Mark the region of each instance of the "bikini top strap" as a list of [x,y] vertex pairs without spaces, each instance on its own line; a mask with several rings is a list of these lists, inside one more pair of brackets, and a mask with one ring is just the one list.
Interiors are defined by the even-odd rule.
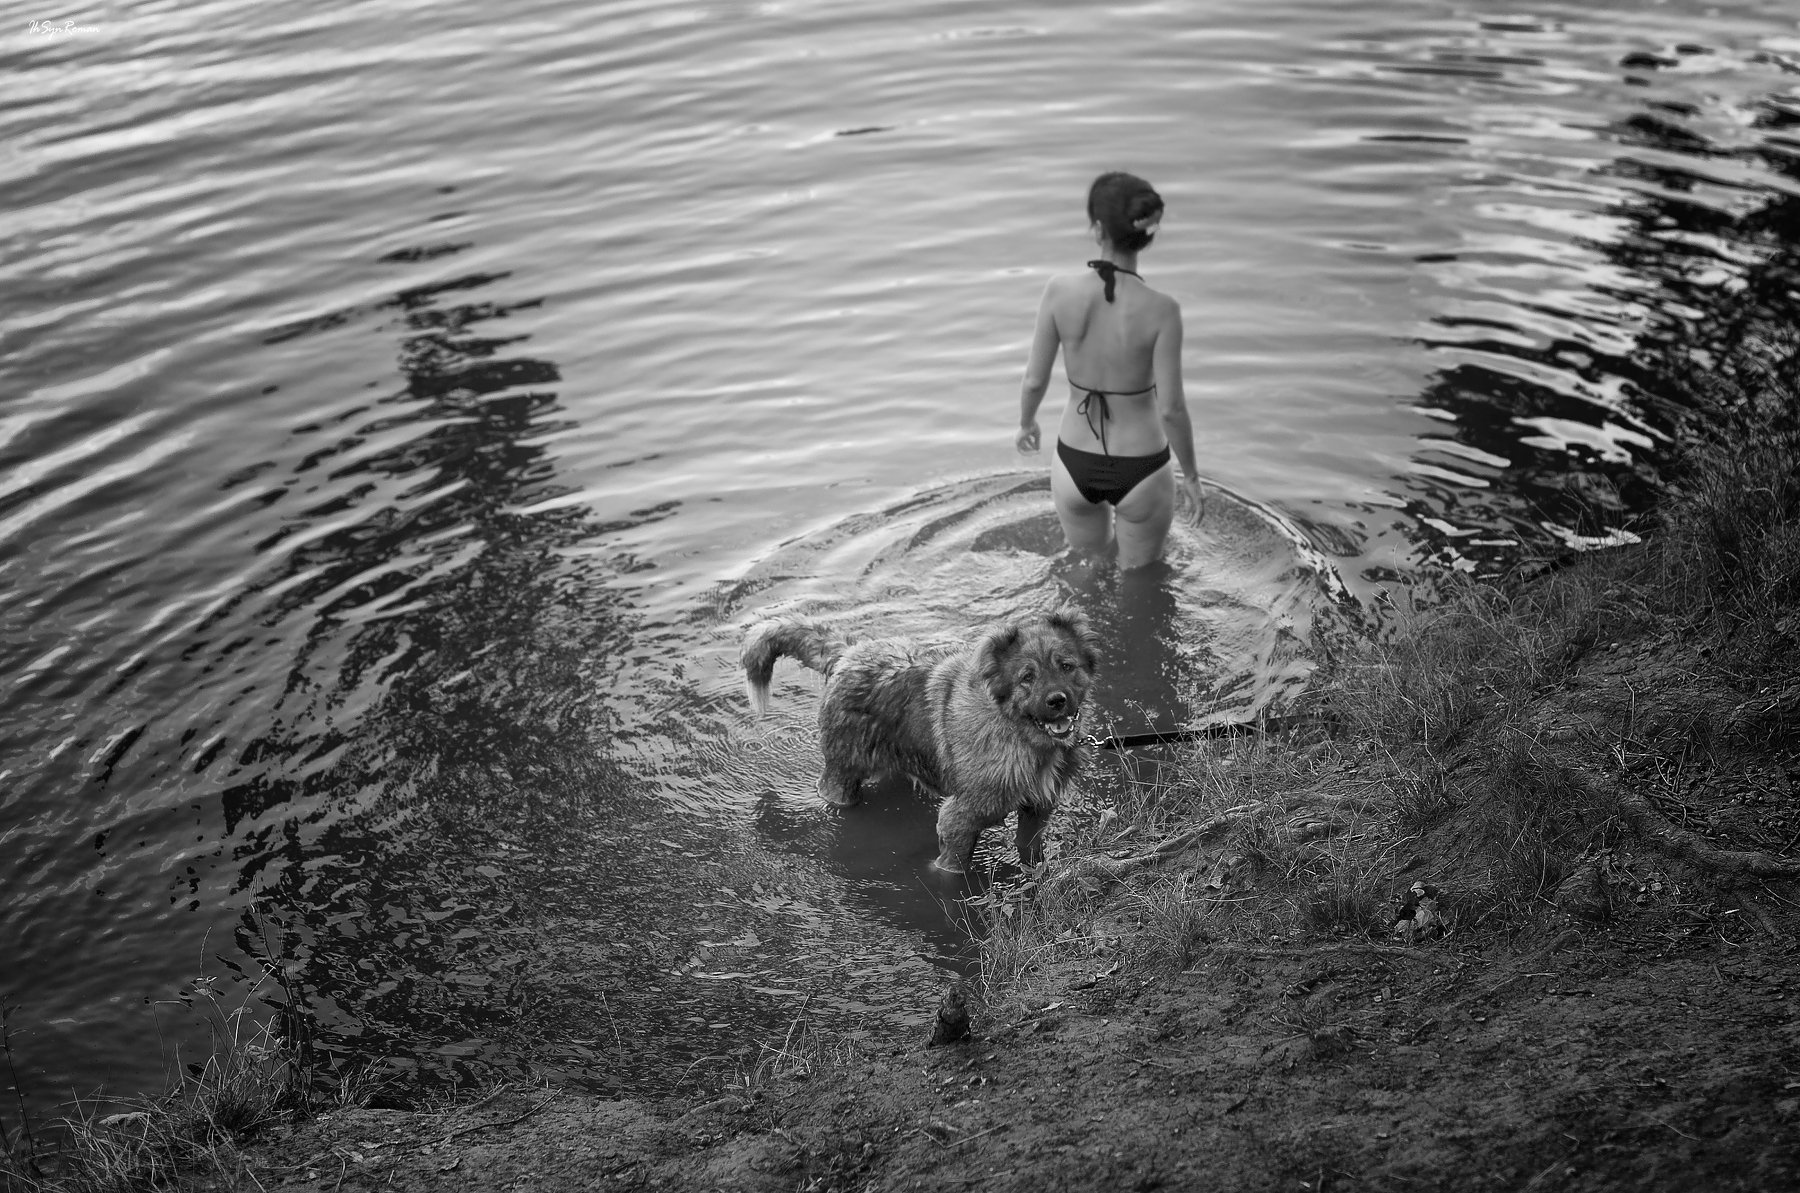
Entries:
[[1106,260],[1092,260],[1087,262],[1088,267],[1095,269],[1104,284],[1104,300],[1109,303],[1114,302],[1116,277],[1117,273],[1125,273],[1141,279],[1141,275],[1134,270],[1128,269]]
[[1085,418],[1091,432],[1100,440],[1104,454],[1110,455],[1105,436],[1105,424],[1111,418],[1108,396],[1135,396],[1154,392],[1155,384],[1136,391],[1108,391],[1087,387],[1074,382],[1071,377],[1071,385],[1082,392],[1083,396],[1075,410]]
[[[1096,390],[1087,390],[1077,407],[1077,412],[1084,417],[1091,431],[1101,442],[1103,453],[1110,455],[1105,436],[1105,425],[1111,416],[1106,391]],[[1098,419],[1093,405],[1097,402],[1097,411]]]

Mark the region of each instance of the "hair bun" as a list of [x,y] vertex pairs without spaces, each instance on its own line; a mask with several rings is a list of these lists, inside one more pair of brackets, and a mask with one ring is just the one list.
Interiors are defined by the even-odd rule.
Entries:
[[1159,227],[1164,205],[1162,198],[1147,181],[1125,172],[1109,172],[1096,179],[1089,192],[1088,218],[1099,223],[1106,237],[1117,247],[1129,251],[1137,251],[1148,245]]

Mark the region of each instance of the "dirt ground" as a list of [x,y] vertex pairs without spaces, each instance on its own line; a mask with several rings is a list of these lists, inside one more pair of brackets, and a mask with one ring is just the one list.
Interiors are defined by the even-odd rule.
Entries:
[[978,1022],[970,1039],[930,1048],[922,1038],[860,1064],[720,1096],[657,1104],[594,1100],[552,1089],[506,1089],[486,1103],[439,1114],[347,1109],[262,1143],[269,1189],[544,1190],[658,1188],[691,1190],[1226,1189],[1800,1189],[1800,1026],[1792,938],[1728,926],[1674,941],[1628,928],[1574,928],[1527,948],[1308,943],[1217,948],[1184,972],[1125,979],[1090,960],[1066,965],[1064,997],[1008,1022]]
[[[485,1100],[434,1113],[352,1108],[280,1128],[254,1143],[249,1159],[265,1190],[808,1190],[1366,1189],[1371,1190],[1800,1190],[1800,882],[1714,875],[1625,838],[1578,861],[1555,910],[1524,928],[1454,927],[1444,938],[1414,942],[1324,928],[1275,938],[1196,938],[1181,968],[1132,950],[1145,905],[1117,886],[1083,938],[1042,955],[1027,998],[978,1007],[969,1038],[933,1048],[922,1031],[823,1050],[809,1067],[772,1065],[715,1090],[666,1101],[603,1100],[564,1089],[503,1087]],[[1533,712],[1539,740],[1635,792],[1695,841],[1789,858],[1800,833],[1800,757],[1786,725],[1800,694],[1708,686],[1700,646],[1659,630],[1630,641],[1603,643]],[[1162,877],[1200,876],[1218,859],[1198,849],[1157,869]],[[1722,711],[1703,737],[1660,734],[1701,706]],[[1386,882],[1390,896],[1418,878],[1453,881],[1414,856]]]

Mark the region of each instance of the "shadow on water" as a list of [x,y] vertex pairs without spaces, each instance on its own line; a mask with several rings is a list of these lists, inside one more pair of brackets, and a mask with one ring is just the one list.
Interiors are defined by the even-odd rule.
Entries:
[[[1592,265],[1576,272],[1581,281],[1516,303],[1519,320],[1439,314],[1421,344],[1466,358],[1434,372],[1413,405],[1446,425],[1443,435],[1423,437],[1405,504],[1430,575],[1446,568],[1489,576],[1537,568],[1560,555],[1633,540],[1676,464],[1682,425],[1696,405],[1691,389],[1761,328],[1795,325],[1800,309],[1795,287],[1800,246],[1800,95],[1763,93],[1695,95],[1691,83],[1673,80],[1666,89],[1657,74],[1699,54],[1750,79],[1774,66],[1792,73],[1792,63],[1757,51],[1728,62],[1726,52],[1685,44],[1666,58],[1630,54],[1621,64],[1631,84],[1645,90],[1641,108],[1593,131],[1620,148],[1591,178],[1619,196],[1586,225],[1605,233],[1570,238]],[[1426,270],[1457,270],[1457,253],[1420,259]]]
[[[501,305],[468,300],[498,278],[473,275],[401,292],[389,306],[407,384],[369,422],[308,458],[307,467],[347,452],[365,437],[404,422],[422,432],[353,466],[356,471],[405,479],[416,503],[391,506],[322,536],[293,554],[287,600],[298,609],[341,587],[291,671],[277,731],[245,747],[234,768],[246,776],[223,791],[228,832],[248,827],[236,848],[241,888],[255,893],[237,944],[280,975],[288,1031],[311,1046],[322,1070],[339,1075],[371,1064],[456,1077],[462,1060],[522,1057],[552,1008],[537,936],[564,888],[547,876],[597,844],[599,825],[640,819],[654,810],[602,748],[612,719],[599,695],[609,686],[604,661],[622,657],[630,640],[629,614],[588,565],[561,554],[612,529],[576,509],[528,510],[554,491],[548,457],[532,440],[557,426],[556,366],[509,353],[523,338],[475,335],[536,302]],[[583,866],[585,880],[625,909],[643,877],[615,856],[611,865]],[[602,971],[624,974],[647,958],[623,941]],[[667,513],[655,508],[630,515],[637,524]]]
[[[768,792],[758,801],[755,828],[759,839],[822,865],[842,883],[846,905],[924,943],[921,956],[945,971],[967,975],[977,971],[976,944],[982,929],[961,900],[986,890],[993,872],[979,868],[968,877],[939,873],[931,864],[937,855],[936,804],[899,777],[885,777],[866,786],[860,803],[848,808],[788,810]],[[812,774],[817,768],[802,760],[792,760]]]
[[[542,438],[557,427],[556,366],[516,354],[523,338],[476,335],[532,305],[472,302],[495,278],[473,276],[402,292],[389,306],[407,387],[382,403],[379,424],[424,428],[398,447],[360,460],[357,471],[397,478],[430,500],[353,520],[294,553],[287,599],[297,608],[341,589],[292,669],[276,731],[244,748],[223,799],[248,904],[235,935],[245,975],[273,974],[277,1014],[327,1084],[355,1074],[382,1084],[392,1100],[421,1083],[457,1083],[503,1073],[549,1076],[602,1092],[662,1090],[697,1070],[754,1063],[756,1047],[810,1008],[855,1038],[880,1023],[916,1025],[931,1013],[927,1000],[904,997],[933,973],[909,946],[862,921],[854,905],[811,860],[790,859],[740,839],[741,796],[730,790],[712,816],[691,816],[684,791],[721,782],[705,761],[729,726],[680,676],[646,678],[635,665],[634,617],[608,580],[634,564],[593,550],[611,533],[668,515],[664,504],[606,523],[562,503]],[[311,457],[345,454],[371,423]]]
[[1182,636],[1176,592],[1180,577],[1175,568],[1164,561],[1149,566],[1128,571],[1071,564],[1066,569],[1073,605],[1083,610],[1098,635],[1106,665],[1093,696],[1100,708],[1110,711],[1113,724],[1134,723],[1136,733],[1168,732],[1189,724],[1192,718],[1178,682],[1186,639]]

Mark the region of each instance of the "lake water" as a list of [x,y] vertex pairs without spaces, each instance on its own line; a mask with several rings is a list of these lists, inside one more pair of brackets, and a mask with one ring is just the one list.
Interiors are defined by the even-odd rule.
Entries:
[[[1646,501],[1680,396],[1656,360],[1705,357],[1721,294],[1792,304],[1800,190],[1800,24],[1790,3],[1584,2],[1495,10],[1410,0],[1198,0],[1097,7],[1001,3],[748,2],[179,4],[120,0],[65,23],[1,27],[0,618],[0,981],[20,1083],[37,1106],[96,1090],[151,1091],[205,1039],[177,992],[211,975],[228,1006],[280,1007],[327,1067],[403,1077],[529,1071],[608,1090],[652,1090],[757,1059],[754,1041],[813,1015],[877,1041],[918,1029],[959,952],[955,895],[930,881],[931,809],[885,787],[850,815],[816,805],[813,677],[781,670],[769,722],[747,716],[734,657],[741,627],[771,613],[810,613],[856,632],[961,637],[1009,611],[1074,600],[1099,623],[1113,659],[1093,730],[1277,709],[1306,681],[1306,643],[1324,609],[1355,621],[1394,589],[1614,540]],[[1187,385],[1212,509],[1153,576],[1082,582],[1060,557],[1044,459],[1012,450],[1023,351],[1045,278],[1086,260],[1085,186],[1108,167],[1148,176],[1169,205],[1144,273],[1184,305]]]

